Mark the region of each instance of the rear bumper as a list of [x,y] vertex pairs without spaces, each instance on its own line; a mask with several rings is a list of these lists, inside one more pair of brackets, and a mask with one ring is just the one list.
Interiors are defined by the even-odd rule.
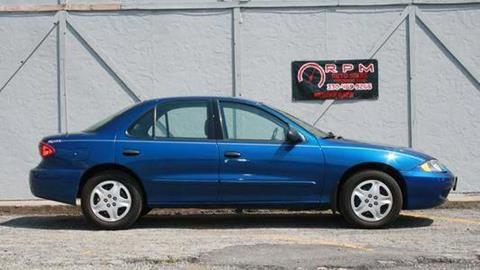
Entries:
[[414,170],[410,171],[402,172],[406,185],[407,192],[405,209],[418,209],[431,208],[443,204],[446,200],[449,193],[456,183],[456,177],[449,172],[441,173],[424,172],[419,170]]
[[77,193],[82,171],[78,170],[52,169],[45,169],[36,167],[36,168],[31,170],[29,179],[30,189],[33,195],[40,198],[61,202],[74,205],[76,200]]

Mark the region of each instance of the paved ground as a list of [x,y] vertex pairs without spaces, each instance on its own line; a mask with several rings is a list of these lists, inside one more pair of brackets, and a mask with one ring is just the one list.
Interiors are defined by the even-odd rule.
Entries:
[[355,268],[366,269],[408,269],[415,268],[438,269],[480,269],[480,209],[436,209],[423,211],[404,212],[393,228],[378,230],[362,230],[349,227],[338,217],[326,212],[289,212],[281,213],[249,212],[240,215],[227,211],[204,211],[200,216],[197,211],[178,214],[170,212],[158,212],[143,218],[134,229],[123,231],[94,231],[88,227],[80,215],[30,215],[26,216],[0,215],[0,268],[17,269],[33,268],[38,269],[54,268],[67,269],[74,267],[80,269],[156,268],[217,269],[329,269]]

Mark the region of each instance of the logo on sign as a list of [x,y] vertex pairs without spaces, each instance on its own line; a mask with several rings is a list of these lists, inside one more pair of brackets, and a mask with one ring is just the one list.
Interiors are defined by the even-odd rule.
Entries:
[[298,61],[292,63],[293,81],[292,88],[293,96],[293,100],[332,99],[357,99],[378,98],[378,73],[377,60],[368,60],[353,60],[331,61]]

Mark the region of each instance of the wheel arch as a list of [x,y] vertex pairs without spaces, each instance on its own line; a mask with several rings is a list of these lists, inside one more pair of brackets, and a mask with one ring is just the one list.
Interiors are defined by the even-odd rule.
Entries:
[[86,170],[81,176],[77,191],[76,198],[80,198],[82,189],[87,181],[93,176],[102,172],[109,171],[120,171],[125,173],[129,175],[136,180],[139,185],[141,189],[143,200],[143,205],[147,205],[148,200],[147,199],[147,194],[145,190],[144,186],[138,175],[132,170],[122,165],[113,163],[105,163],[103,164],[99,164],[92,167]]
[[384,163],[372,162],[366,162],[353,166],[346,170],[340,179],[336,184],[332,196],[332,210],[337,212],[337,207],[339,204],[340,193],[343,185],[349,177],[359,172],[367,170],[377,170],[386,173],[395,179],[398,184],[400,188],[402,193],[403,201],[402,209],[404,209],[407,204],[407,190],[406,183],[403,177],[399,171],[393,167],[389,165]]

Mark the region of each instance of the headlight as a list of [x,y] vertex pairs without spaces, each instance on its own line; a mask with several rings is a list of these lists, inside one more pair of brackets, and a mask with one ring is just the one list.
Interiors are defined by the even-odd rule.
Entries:
[[431,160],[426,162],[421,165],[420,166],[421,169],[426,172],[444,172],[448,169],[437,160]]

